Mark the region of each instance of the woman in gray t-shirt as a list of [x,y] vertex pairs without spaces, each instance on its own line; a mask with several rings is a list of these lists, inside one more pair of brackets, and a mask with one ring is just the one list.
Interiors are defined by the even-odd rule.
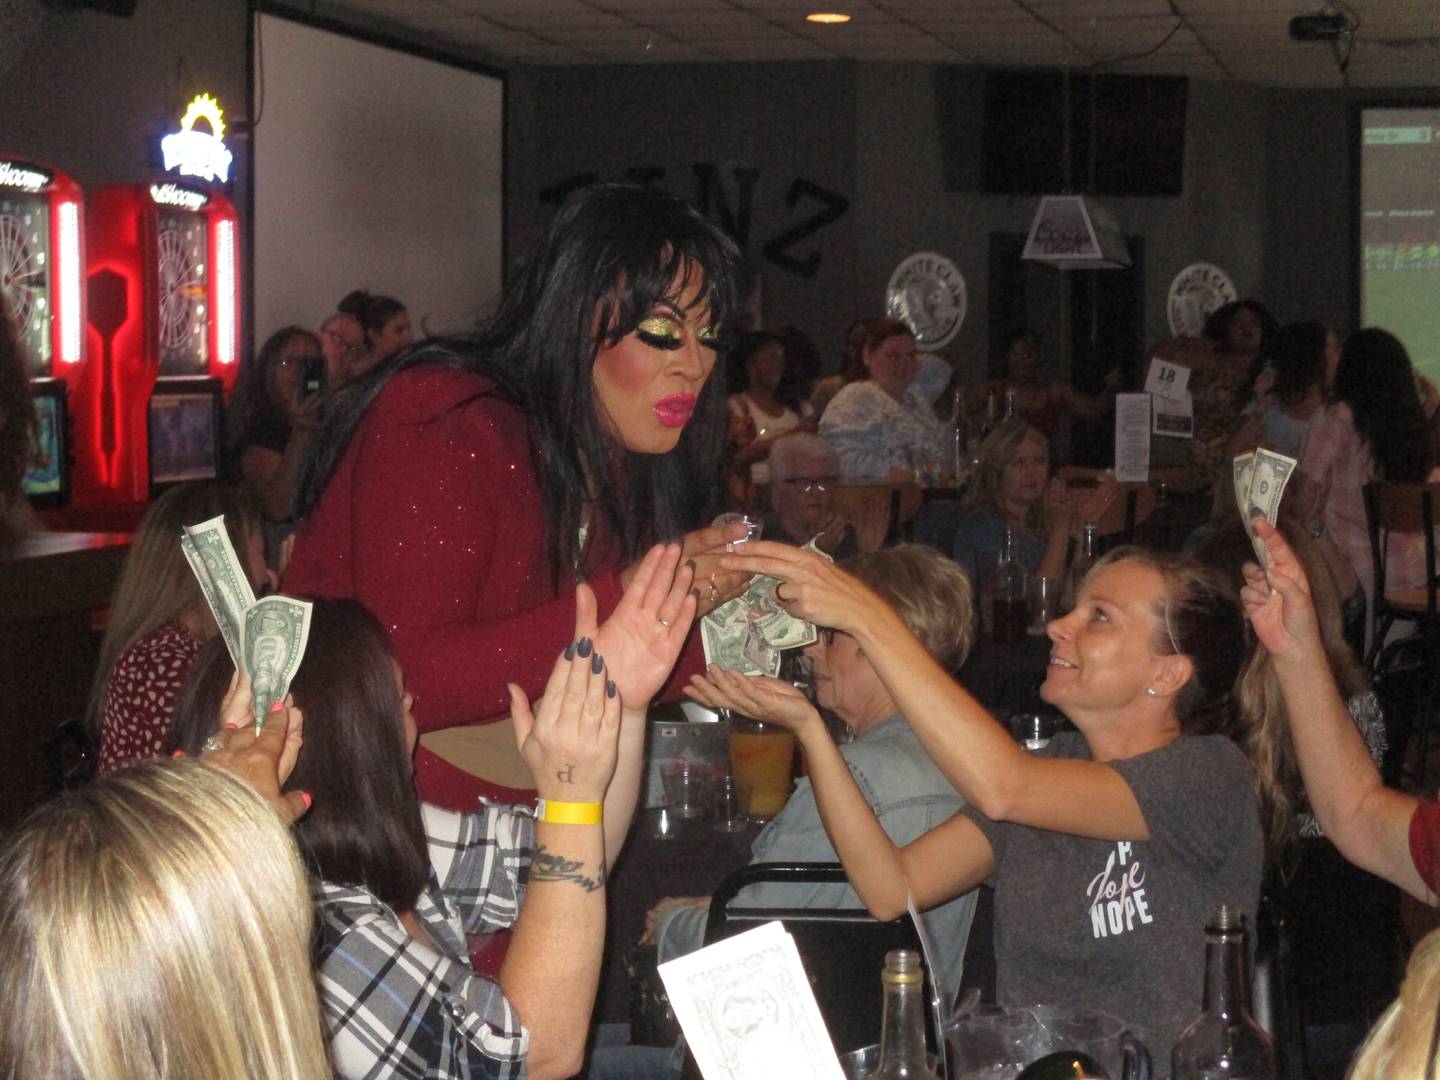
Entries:
[[1106,557],[1085,580],[1074,611],[1050,624],[1051,664],[1040,695],[1071,719],[1080,734],[1055,740],[1044,756],[1030,756],[959,686],[931,661],[881,598],[839,570],[803,552],[758,542],[722,565],[782,578],[777,594],[794,614],[850,634],[875,668],[932,758],[970,806],[910,845],[899,847],[886,837],[806,701],[785,684],[716,671],[693,687],[696,697],[791,726],[801,741],[826,827],[857,892],[877,918],[890,919],[905,911],[908,895],[924,910],[987,880],[996,890],[997,993],[1002,1004],[1039,1002],[1096,1008],[1120,1016],[1149,1048],[1163,1075],[1171,1044],[1201,1004],[1205,916],[1220,902],[1254,913],[1258,903],[1264,847],[1256,794],[1272,790],[1240,748],[1246,732],[1230,697],[1248,646],[1235,588],[1191,559],[1124,548]]

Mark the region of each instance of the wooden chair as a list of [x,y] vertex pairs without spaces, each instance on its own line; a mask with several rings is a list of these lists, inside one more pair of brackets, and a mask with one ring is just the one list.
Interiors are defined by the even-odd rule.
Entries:
[[923,503],[923,492],[916,484],[908,482],[844,483],[837,486],[834,497],[834,510],[852,523],[861,552],[872,552],[890,543],[907,538],[908,527]]
[[[1111,501],[1096,521],[1097,535],[1109,547],[1134,543],[1137,529],[1151,517],[1159,502],[1156,487],[1149,483],[1129,482],[1118,485],[1122,496]],[[1057,476],[1073,488],[1085,491],[1097,488],[1106,475],[1104,470],[1066,465],[1057,471]]]
[[[1376,481],[1365,486],[1364,497],[1371,546],[1374,581],[1369,610],[1369,651],[1366,659],[1373,671],[1389,631],[1397,620],[1413,621],[1421,630],[1433,630],[1437,622],[1437,572],[1435,527],[1437,520],[1436,506],[1440,498],[1440,483],[1391,483]],[[1426,579],[1422,585],[1394,589],[1387,584],[1393,534],[1420,535],[1424,543]]]

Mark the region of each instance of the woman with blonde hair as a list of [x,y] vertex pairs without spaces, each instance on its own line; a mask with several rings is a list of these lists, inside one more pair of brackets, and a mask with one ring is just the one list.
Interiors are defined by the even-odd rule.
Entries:
[[160,496],[148,510],[135,534],[110,606],[109,619],[86,714],[88,731],[100,744],[99,769],[102,773],[161,753],[179,688],[203,643],[219,631],[180,543],[182,528],[224,515],[230,540],[252,586],[258,589],[267,580],[259,515],[253,501],[239,489],[206,483],[179,485]]
[[1440,929],[1427,935],[1413,950],[1399,995],[1375,1025],[1353,1061],[1347,1080],[1433,1080],[1440,1065]]
[[[281,815],[242,779],[208,763],[186,760],[142,764],[66,794],[40,808],[11,838],[0,857],[0,984],[0,1073],[13,1080],[84,1077],[88,1080],[130,1080],[135,1077],[210,1078],[220,1080],[277,1077],[316,1080],[329,1077],[309,956],[313,919],[305,873]],[[267,740],[275,755],[284,737]]]

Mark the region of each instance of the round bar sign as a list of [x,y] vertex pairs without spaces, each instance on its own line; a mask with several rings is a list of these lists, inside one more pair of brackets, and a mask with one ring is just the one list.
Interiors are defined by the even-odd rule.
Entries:
[[937,350],[949,344],[959,332],[967,311],[967,291],[963,275],[948,258],[933,252],[918,252],[904,259],[891,274],[886,291],[886,310],[888,315],[903,322],[912,329],[918,346],[927,351]]

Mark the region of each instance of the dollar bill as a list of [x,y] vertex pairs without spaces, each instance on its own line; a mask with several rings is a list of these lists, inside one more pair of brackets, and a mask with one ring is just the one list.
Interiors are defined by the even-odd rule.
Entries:
[[[1250,537],[1257,559],[1262,566],[1268,566],[1268,551],[1256,533],[1254,525],[1256,519],[1262,515],[1273,524],[1278,521],[1279,510],[1285,489],[1298,464],[1295,459],[1260,447],[1251,455],[1241,455],[1235,459],[1234,466],[1237,485],[1237,504],[1242,498],[1240,483],[1243,478],[1245,485],[1241,508],[1242,520]],[[1242,467],[1241,458],[1252,458]]]
[[1254,463],[1254,451],[1234,456],[1232,463],[1234,496],[1242,521],[1246,519],[1249,507],[1249,492]]
[[237,669],[249,674],[244,665],[243,637],[244,613],[256,604],[253,591],[230,541],[222,515],[182,529],[182,550],[197,579]]
[[312,607],[310,603],[283,596],[270,596],[259,601],[246,612],[244,618],[244,653],[251,680],[254,716],[258,727],[274,702],[283,700],[303,657],[310,628]]
[[303,657],[310,629],[312,604],[284,596],[269,596],[257,602],[245,572],[232,546],[222,516],[182,529],[181,548],[198,582],[237,670],[252,682],[253,714],[257,728],[275,702],[283,699]]
[[[802,647],[814,643],[818,637],[818,629],[813,624],[790,613],[774,596],[781,579],[765,575],[754,575],[744,593],[717,608],[701,620],[701,632],[707,663],[749,674],[779,675],[780,651]],[[803,547],[829,561],[834,560],[812,540]]]

